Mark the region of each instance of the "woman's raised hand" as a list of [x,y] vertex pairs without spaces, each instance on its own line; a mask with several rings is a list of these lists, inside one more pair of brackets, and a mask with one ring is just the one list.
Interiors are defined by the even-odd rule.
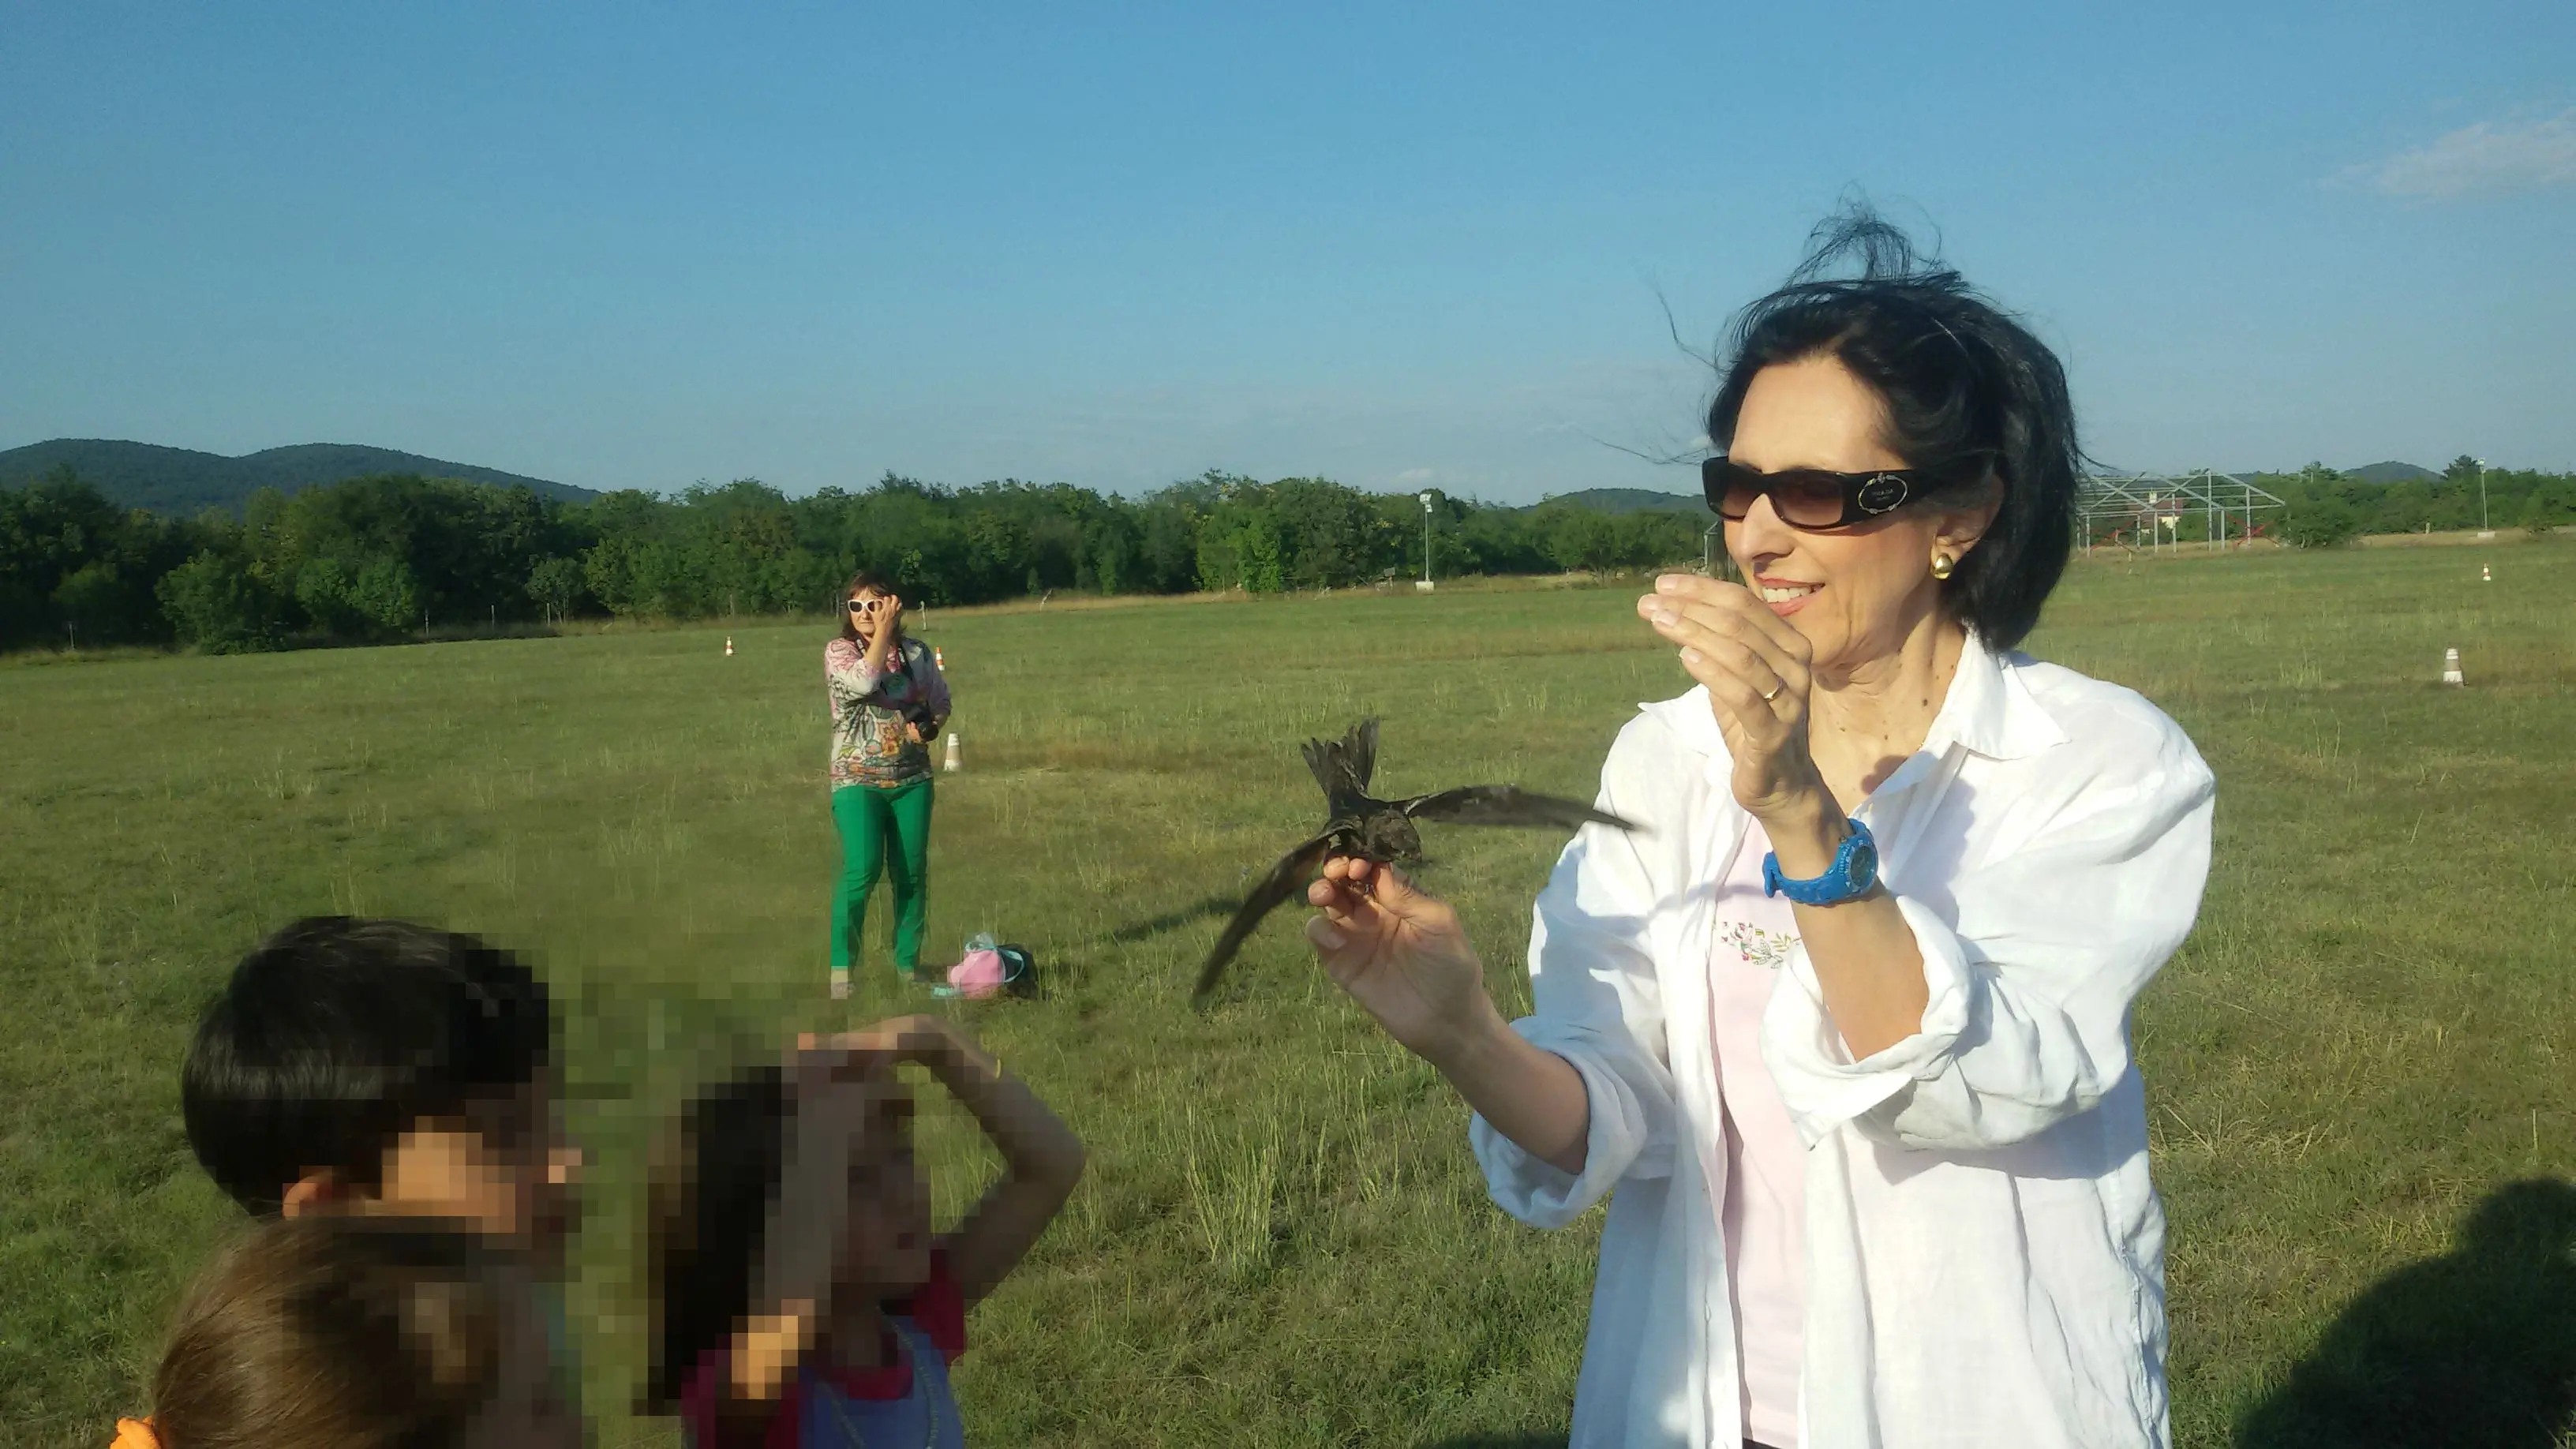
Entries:
[[1824,787],[1809,752],[1810,647],[1804,636],[1769,609],[1760,596],[1740,585],[1689,574],[1659,576],[1655,593],[1640,598],[1636,609],[1664,639],[1678,645],[1684,670],[1709,690],[1712,709],[1733,761],[1732,789],[1739,805],[1766,823],[1811,803]]
[[1436,1062],[1451,1044],[1482,1026],[1493,1010],[1485,989],[1482,965],[1451,905],[1416,889],[1394,868],[1358,858],[1332,858],[1308,891],[1309,902],[1323,913],[1309,921],[1306,932],[1329,976],[1374,1016],[1402,1045]]

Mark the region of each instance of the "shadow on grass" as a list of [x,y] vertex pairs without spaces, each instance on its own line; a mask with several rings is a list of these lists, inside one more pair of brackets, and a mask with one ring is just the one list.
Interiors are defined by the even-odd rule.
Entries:
[[1105,939],[1116,944],[1132,944],[1201,920],[1232,911],[1242,903],[1242,894],[1208,896],[1193,904],[1151,919],[1127,926],[1109,934]]
[[2471,1211],[2455,1252],[2389,1274],[2349,1305],[2284,1385],[2243,1417],[2237,1426],[2236,1449],[2374,1449],[2378,1446],[2477,1445],[2492,1449],[2548,1449],[2565,1441],[2576,1402],[2576,1184],[2534,1179],[2499,1188]]

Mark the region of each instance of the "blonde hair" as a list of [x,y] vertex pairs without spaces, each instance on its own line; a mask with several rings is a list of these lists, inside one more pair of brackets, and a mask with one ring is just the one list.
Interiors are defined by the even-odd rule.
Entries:
[[466,1230],[418,1222],[324,1214],[266,1225],[235,1244],[198,1278],[180,1310],[156,1377],[154,1426],[162,1449],[445,1449],[498,1390],[507,1307],[503,1285],[508,1256]]

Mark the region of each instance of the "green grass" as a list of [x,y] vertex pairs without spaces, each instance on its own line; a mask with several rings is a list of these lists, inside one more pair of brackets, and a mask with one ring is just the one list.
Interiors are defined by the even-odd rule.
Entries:
[[[1581,1348],[1598,1216],[1556,1235],[1523,1229],[1486,1203],[1455,1098],[1320,982],[1285,914],[1256,938],[1217,1010],[1194,1016],[1182,997],[1222,909],[1316,812],[1295,741],[1382,714],[1384,783],[1400,789],[1500,779],[1583,796],[1630,705],[1686,683],[1615,587],[944,615],[925,632],[946,651],[969,770],[940,781],[930,925],[935,956],[984,928],[1037,950],[1050,998],[961,1008],[971,1027],[1064,1113],[1093,1149],[1089,1179],[1026,1267],[976,1314],[959,1390],[979,1441],[1001,1443],[1462,1444],[1562,1437]],[[404,914],[480,931],[531,953],[564,998],[576,1125],[597,1157],[577,1295],[604,1444],[667,1442],[621,1412],[641,1354],[634,1189],[648,1137],[686,1087],[806,1028],[894,1011],[880,910],[861,1002],[823,1001],[824,912],[837,855],[823,793],[819,626],[722,628],[0,670],[0,1440],[40,1446],[102,1443],[109,1415],[134,1409],[172,1296],[236,1216],[194,1169],[177,1120],[175,1071],[199,1005],[250,941],[299,914]],[[2218,856],[2200,929],[2138,1011],[2159,1181],[2168,1201],[2177,1441],[2217,1446],[2328,1337],[2345,1360],[2408,1351],[2351,1305],[2377,1282],[2492,1284],[2456,1235],[2465,1215],[2504,1183],[2576,1169],[2566,765],[2576,750],[2576,546],[2496,547],[2079,565],[2033,648],[2146,692],[2188,727],[2219,775]],[[1527,1000],[1518,947],[1556,840],[1457,830],[1435,838],[1431,882],[1458,900],[1506,999]],[[940,1198],[953,1211],[986,1168],[953,1112],[931,1119]],[[2576,1335],[2546,1304],[2513,1323],[2566,1375]],[[2432,683],[2449,645],[2463,649],[2469,689]]]

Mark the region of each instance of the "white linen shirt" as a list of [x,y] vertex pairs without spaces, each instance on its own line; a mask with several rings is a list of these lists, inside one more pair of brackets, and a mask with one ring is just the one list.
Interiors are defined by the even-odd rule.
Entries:
[[[1806,1307],[1801,1394],[1802,1444],[1818,1449],[2165,1446],[2163,1215],[2149,1178],[2143,1087],[2128,1050],[2130,1004],[2190,929],[2208,870],[2213,777],[2182,730],[2140,695],[2025,656],[1993,654],[1972,637],[1924,744],[1854,811],[1879,841],[1882,879],[1919,943],[1929,996],[1917,1034],[1855,1062],[1829,1016],[1803,944],[1783,967],[1762,1022],[1763,1056],[1805,1144]],[[1720,1090],[1709,1037],[1707,982],[1716,888],[1749,822],[1730,792],[1731,763],[1704,688],[1640,709],[1606,758],[1599,806],[1645,827],[1634,835],[1587,825],[1566,848],[1536,906],[1529,959],[1536,1013],[1513,1028],[1577,1068],[1590,1099],[1586,1159],[1579,1177],[1534,1158],[1476,1117],[1469,1134],[1496,1203],[1535,1227],[1561,1227],[1609,1193],[1571,1444],[1736,1449],[1743,1437],[1728,1282],[1716,1207],[1725,1196]]]

